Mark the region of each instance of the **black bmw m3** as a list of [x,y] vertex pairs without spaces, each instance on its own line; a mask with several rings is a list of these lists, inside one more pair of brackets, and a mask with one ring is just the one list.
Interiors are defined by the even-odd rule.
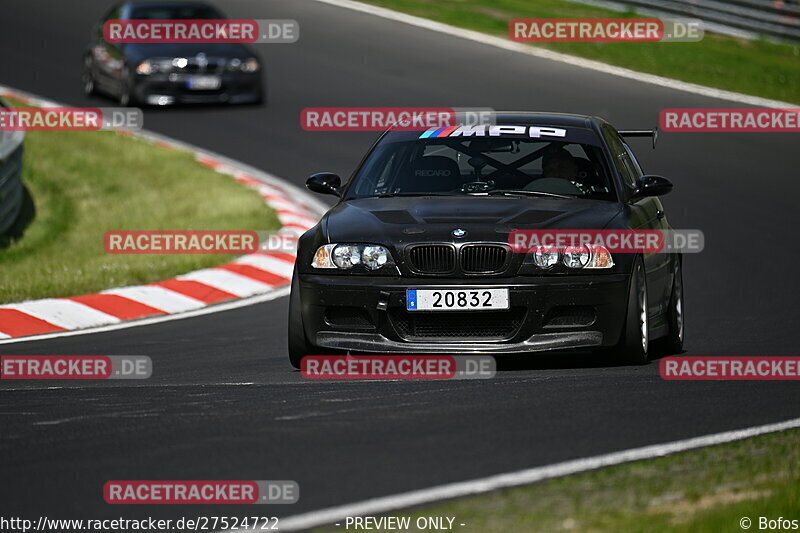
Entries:
[[672,184],[663,177],[644,174],[625,137],[656,133],[640,131],[619,132],[602,118],[561,114],[501,113],[492,125],[465,125],[421,131],[390,130],[382,135],[346,185],[333,173],[314,174],[307,182],[308,189],[340,197],[319,223],[300,238],[291,291],[288,344],[291,364],[298,368],[303,356],[347,352],[377,354],[507,354],[583,348],[607,352],[621,363],[642,364],[648,360],[649,342],[661,338],[674,354],[683,350],[684,308],[681,255],[677,253],[620,253],[598,246],[513,248],[510,235],[523,230],[670,230],[659,196],[671,191]]

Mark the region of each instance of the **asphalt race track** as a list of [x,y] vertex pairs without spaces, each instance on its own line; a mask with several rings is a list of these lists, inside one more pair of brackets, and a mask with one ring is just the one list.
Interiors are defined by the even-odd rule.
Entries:
[[[110,506],[101,499],[103,482],[114,479],[294,479],[302,490],[298,504],[259,509],[259,513],[284,516],[373,497],[628,448],[800,417],[800,393],[793,382],[669,382],[659,379],[657,363],[635,368],[605,366],[588,356],[535,356],[507,363],[495,380],[454,382],[307,382],[288,366],[285,344],[287,297],[275,301],[199,317],[116,331],[0,346],[0,354],[105,355],[149,355],[155,371],[148,381],[86,382],[5,382],[0,385],[0,504],[4,516],[79,518],[244,514],[241,507]],[[312,106],[447,106],[571,112],[601,115],[620,128],[652,128],[664,107],[743,107],[737,104],[640,83],[503,50],[307,0],[217,2],[233,18],[290,18],[300,21],[301,40],[291,45],[258,45],[267,70],[268,107],[224,107],[146,110],[145,127],[249,163],[300,185],[311,172],[328,170],[348,176],[375,138],[373,133],[311,133],[299,128],[300,110]],[[662,134],[655,152],[647,140],[633,141],[647,171],[669,177],[677,188],[664,200],[673,227],[704,230],[706,251],[685,258],[688,355],[797,355],[794,333],[800,330],[797,229],[800,160],[797,139],[789,134],[672,134]],[[83,98],[80,85],[81,56],[91,27],[104,12],[106,2],[3,0],[0,22],[0,83],[72,105],[112,106],[111,100]]]

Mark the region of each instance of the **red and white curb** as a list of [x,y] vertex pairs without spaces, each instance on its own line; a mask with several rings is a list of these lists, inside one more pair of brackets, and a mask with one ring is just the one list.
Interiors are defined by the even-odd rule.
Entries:
[[[217,267],[195,271],[166,280],[145,285],[114,288],[97,293],[65,298],[51,298],[0,305],[0,343],[39,339],[79,332],[113,329],[162,321],[168,317],[181,318],[239,307],[285,295],[291,280],[295,255],[294,246],[286,246],[286,251],[261,250]],[[295,243],[300,235],[315,224],[327,207],[300,188],[248,165],[179,141],[150,132],[121,130],[117,133],[146,140],[164,149],[176,149],[192,152],[200,163],[220,173],[232,176],[238,182],[257,191],[269,206],[274,209],[283,226],[278,233],[286,242]],[[60,104],[0,85],[0,95],[16,99],[28,105],[47,107],[66,107]]]

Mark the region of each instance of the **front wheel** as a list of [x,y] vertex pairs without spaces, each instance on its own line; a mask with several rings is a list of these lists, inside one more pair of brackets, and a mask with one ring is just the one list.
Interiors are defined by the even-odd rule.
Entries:
[[134,93],[133,80],[130,70],[126,69],[123,73],[120,82],[120,90],[118,98],[119,105],[122,107],[132,106],[137,104],[137,100]]
[[288,332],[288,351],[290,364],[296,369],[300,369],[301,361],[304,356],[312,354],[312,347],[308,342],[304,330],[299,285],[299,276],[295,267],[292,279],[289,303]]
[[668,312],[668,320],[669,330],[664,340],[666,347],[670,354],[678,354],[684,352],[684,315],[685,311],[684,296],[682,273],[682,261],[679,256],[677,262],[676,271],[675,271]]
[[96,94],[96,86],[93,75],[92,70],[92,62],[91,57],[87,55],[84,60],[84,68],[82,73],[82,77],[83,91],[85,96],[91,96]]
[[613,355],[616,360],[622,363],[634,365],[642,365],[648,363],[649,340],[647,302],[647,287],[645,271],[641,259],[637,259],[632,273],[629,291],[626,318],[620,340],[613,350]]

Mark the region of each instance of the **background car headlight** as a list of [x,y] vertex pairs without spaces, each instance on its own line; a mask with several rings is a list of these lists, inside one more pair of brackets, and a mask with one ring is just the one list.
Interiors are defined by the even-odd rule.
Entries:
[[541,246],[536,246],[533,252],[533,260],[536,265],[541,268],[550,268],[558,262],[559,256],[558,248]]
[[389,251],[385,246],[369,244],[340,244],[334,243],[321,246],[316,251],[311,263],[312,268],[319,269],[330,269],[349,270],[357,266],[362,266],[366,269],[374,271],[386,266],[395,264]]
[[162,59],[146,59],[139,63],[136,68],[136,73],[143,75],[149,75],[158,72],[166,72],[172,68],[172,60]]
[[154,67],[152,62],[148,60],[143,60],[145,61],[140,62],[136,69],[137,74],[148,75],[154,73]]
[[228,66],[229,70],[238,71],[249,73],[257,72],[260,68],[260,62],[255,58],[250,58],[243,60],[238,58],[234,58],[229,61]]
[[253,58],[248,58],[243,64],[241,68],[243,72],[256,72],[260,69],[260,65],[257,59]]
[[341,269],[349,269],[361,262],[361,252],[358,246],[350,245],[338,245],[333,250],[332,256],[334,264]]

